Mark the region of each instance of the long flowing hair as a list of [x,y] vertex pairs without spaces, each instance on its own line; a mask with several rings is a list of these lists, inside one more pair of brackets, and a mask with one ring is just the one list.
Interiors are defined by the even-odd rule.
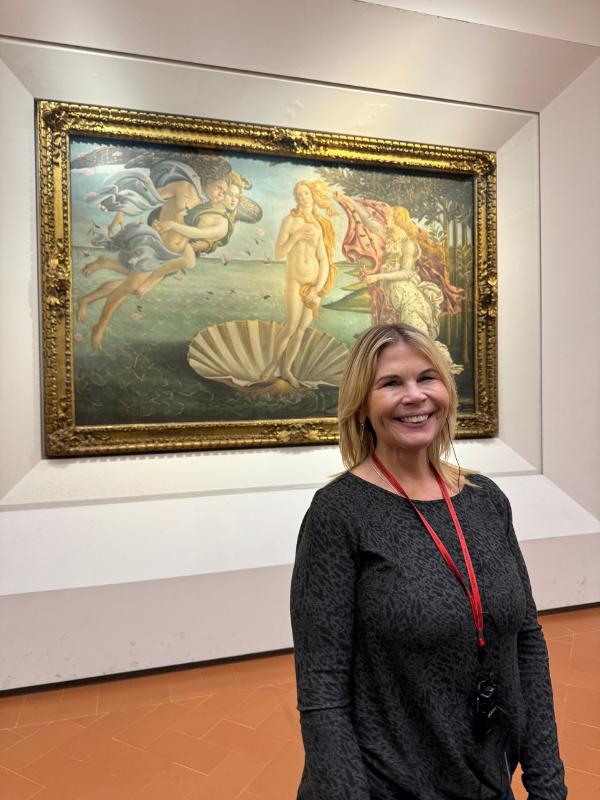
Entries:
[[405,207],[399,206],[394,206],[389,216],[392,223],[401,228],[412,238],[416,239],[419,231],[419,227],[412,219],[409,212]]
[[461,307],[461,302],[465,295],[464,290],[451,284],[449,274],[445,250],[440,244],[433,240],[428,230],[413,221],[408,210],[401,206],[390,207],[385,213],[386,224],[393,241],[397,241],[401,232],[412,239],[418,246],[420,253],[417,265],[417,271],[423,281],[431,281],[438,285],[442,291],[444,299],[441,309],[442,313],[457,313]]
[[[340,387],[338,406],[339,442],[343,462],[347,470],[353,469],[372,455],[376,446],[376,436],[368,418],[363,426],[359,418],[373,384],[379,356],[383,349],[394,343],[403,342],[411,346],[427,359],[438,373],[449,395],[448,414],[438,433],[427,449],[428,460],[450,488],[457,487],[459,479],[459,468],[445,460],[449,456],[456,427],[458,408],[458,396],[454,380],[445,359],[433,340],[423,332],[405,323],[376,325],[362,333],[350,352]],[[464,476],[473,472],[460,468],[460,475]]]
[[309,224],[314,224],[315,219],[321,229],[329,266],[329,270],[327,280],[320,293],[322,296],[329,292],[333,285],[337,269],[333,262],[333,258],[335,243],[335,231],[330,218],[336,214],[326,187],[323,181],[319,180],[312,181],[306,180],[299,180],[294,187],[294,197],[299,188],[303,186],[309,189],[313,198],[314,206],[325,211],[325,215],[320,213],[313,207],[312,218],[308,216],[305,210],[298,206],[290,211],[290,216],[301,217]]

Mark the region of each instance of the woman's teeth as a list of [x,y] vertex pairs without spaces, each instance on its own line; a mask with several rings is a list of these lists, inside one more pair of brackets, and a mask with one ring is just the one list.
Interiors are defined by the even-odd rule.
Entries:
[[426,414],[422,415],[405,417],[400,418],[400,422],[416,423],[425,422],[428,418],[430,414]]

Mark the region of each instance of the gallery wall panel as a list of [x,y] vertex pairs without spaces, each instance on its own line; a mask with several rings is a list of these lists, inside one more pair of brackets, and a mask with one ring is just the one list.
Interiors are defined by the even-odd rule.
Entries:
[[[527,221],[518,234],[528,236],[528,252],[537,251],[536,208],[530,203],[537,190],[535,135],[531,127],[532,115],[359,91],[256,76],[226,73],[221,70],[196,68],[13,42],[0,43],[0,54],[29,89],[29,97],[20,94],[24,117],[33,112],[33,98],[44,96],[90,102],[111,102],[118,106],[159,110],[165,102],[167,110],[189,114],[200,113],[213,118],[240,119],[242,112],[258,122],[272,124],[296,124],[307,129],[351,132],[359,119],[363,135],[396,137],[499,150],[499,168],[506,172],[514,158],[512,151],[505,155],[501,147],[524,127],[529,150],[519,149],[518,170],[528,158],[526,179],[513,184],[509,199],[512,212],[507,218],[510,225],[520,207]],[[511,324],[504,332],[520,329],[525,333],[517,348],[513,337],[507,349],[511,364],[536,364],[539,342],[535,303],[508,308],[501,302],[500,313],[510,314]],[[532,435],[539,437],[539,397],[533,384],[527,389],[532,401],[519,413],[528,443],[522,445],[514,435],[508,445],[515,453],[510,469],[521,471],[539,468],[539,447],[531,443]],[[38,485],[45,486],[49,470],[60,476],[67,466],[36,466],[20,487],[15,486],[24,474],[9,464],[6,469],[7,488],[16,487],[19,503],[36,502]],[[280,485],[278,457],[268,450],[256,455],[255,468],[267,485]],[[81,472],[82,482],[88,474],[90,498],[96,497],[95,485],[104,483],[102,475],[110,472],[110,460]],[[492,473],[506,471],[506,443],[498,445],[498,462],[494,465],[493,448],[486,447],[485,466]],[[135,494],[137,467],[131,462],[129,487],[121,481],[115,488],[115,498]],[[53,502],[70,501],[69,481],[53,480]],[[12,153],[5,149],[3,157],[25,169],[32,164],[30,151]],[[503,250],[509,253],[514,245],[503,246],[505,233],[508,241],[512,235],[507,225],[499,233],[499,265],[502,273]],[[176,466],[162,478],[169,491],[178,494],[178,471]],[[16,447],[21,427],[30,429],[28,420],[23,417],[7,432]],[[37,282],[37,262],[31,251],[27,260],[30,285]],[[509,398],[500,386],[500,403],[512,414]],[[528,264],[528,281],[539,281],[535,264]],[[37,334],[24,331],[34,353],[37,349]],[[498,209],[502,214],[504,185],[498,187]],[[309,457],[296,447],[294,457],[301,460]],[[239,482],[234,470],[230,486],[235,489]],[[6,345],[6,358],[13,362],[10,348]],[[22,302],[30,303],[30,297],[21,292]],[[155,462],[157,474],[161,474],[161,462]],[[42,451],[36,441],[39,465]],[[29,203],[34,202],[30,186]]]

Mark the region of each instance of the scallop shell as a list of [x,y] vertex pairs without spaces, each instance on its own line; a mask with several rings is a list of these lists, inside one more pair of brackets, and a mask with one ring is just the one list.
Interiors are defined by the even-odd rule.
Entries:
[[[272,321],[250,320],[235,320],[208,327],[199,331],[190,343],[188,354],[188,364],[203,378],[217,381],[238,389],[251,388],[258,384],[273,383],[281,378],[277,375],[270,381],[261,381],[261,374],[271,362],[284,329],[283,324]],[[339,386],[348,354],[347,348],[337,340],[325,333],[310,328],[305,331],[299,352],[292,365],[292,372],[304,387],[313,388],[319,385]]]

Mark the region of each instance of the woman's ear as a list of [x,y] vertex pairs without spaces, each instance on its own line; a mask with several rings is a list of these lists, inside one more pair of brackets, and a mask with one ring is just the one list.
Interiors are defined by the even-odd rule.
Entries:
[[359,423],[359,428],[362,434],[366,430],[370,432],[371,430],[371,424],[366,412],[364,405],[360,408],[357,419]]
[[359,409],[357,417],[360,425],[364,425],[368,419],[367,414],[367,409],[366,402],[364,402]]

